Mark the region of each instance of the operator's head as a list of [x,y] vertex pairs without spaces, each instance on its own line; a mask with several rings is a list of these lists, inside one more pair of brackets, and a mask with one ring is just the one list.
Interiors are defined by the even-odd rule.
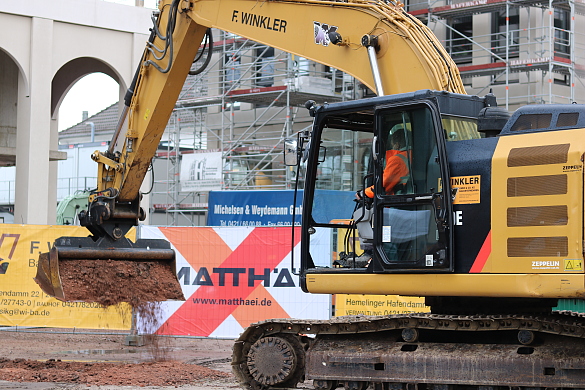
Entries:
[[391,148],[396,150],[403,149],[406,145],[405,138],[404,129],[401,125],[399,129],[396,125],[391,135]]

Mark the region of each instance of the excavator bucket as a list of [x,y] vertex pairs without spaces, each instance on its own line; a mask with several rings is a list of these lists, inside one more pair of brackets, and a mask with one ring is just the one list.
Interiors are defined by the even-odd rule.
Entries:
[[125,238],[114,241],[107,238],[101,238],[95,241],[90,237],[61,237],[56,240],[50,252],[40,254],[35,280],[45,293],[63,301],[73,301],[96,302],[103,306],[108,306],[122,302],[127,302],[135,306],[143,303],[170,300],[185,300],[176,273],[175,253],[167,241],[158,239],[139,239],[135,243]]

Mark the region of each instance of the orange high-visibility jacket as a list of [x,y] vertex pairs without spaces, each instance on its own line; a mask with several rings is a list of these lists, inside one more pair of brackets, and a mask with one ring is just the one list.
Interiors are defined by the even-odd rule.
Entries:
[[[386,150],[386,164],[383,173],[383,185],[387,195],[394,195],[394,189],[396,185],[404,182],[409,175],[409,171],[407,163],[408,157],[408,151],[390,150]],[[373,185],[365,189],[365,195],[370,198],[374,197]]]

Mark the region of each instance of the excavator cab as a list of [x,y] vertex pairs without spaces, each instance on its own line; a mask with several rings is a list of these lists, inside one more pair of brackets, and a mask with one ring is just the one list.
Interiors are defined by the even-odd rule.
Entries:
[[[313,292],[322,288],[317,284],[306,280],[321,280],[314,275],[436,272],[451,273],[454,269],[453,252],[453,214],[446,144],[450,137],[479,137],[474,119],[485,104],[483,100],[462,95],[420,91],[415,93],[381,97],[374,99],[312,108],[315,120],[308,144],[304,198],[301,259],[303,289]],[[331,237],[333,251],[323,245],[323,237]],[[349,225],[341,226],[337,221],[350,220]],[[348,285],[355,282],[356,278],[347,280]],[[326,291],[333,292],[330,285]]]
[[381,162],[375,166],[376,184],[374,188],[374,226],[379,225],[374,240],[379,262],[374,262],[374,271],[381,272],[392,269],[420,269],[449,270],[451,262],[448,255],[449,241],[445,227],[448,223],[444,210],[449,207],[448,202],[443,202],[442,174],[447,170],[447,166],[441,166],[440,161],[447,161],[438,157],[441,130],[439,117],[433,117],[433,107],[424,103],[401,107],[385,107],[375,110],[374,114],[376,121],[375,131],[382,141],[376,158]]

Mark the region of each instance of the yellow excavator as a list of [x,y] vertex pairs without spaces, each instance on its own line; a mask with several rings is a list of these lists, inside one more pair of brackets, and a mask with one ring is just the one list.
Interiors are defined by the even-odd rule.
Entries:
[[[191,68],[203,41],[209,57],[213,46],[210,28],[217,28],[325,64],[356,77],[379,97],[324,105],[308,102],[307,107],[314,120],[313,128],[286,142],[286,161],[297,167],[304,191],[302,225],[300,258],[292,267],[299,269],[302,289],[309,293],[336,294],[394,294],[424,297],[432,313],[425,314],[343,317],[320,321],[273,319],[250,325],[235,342],[232,367],[242,386],[251,389],[292,388],[309,379],[315,389],[394,390],[476,388],[480,390],[505,389],[585,388],[585,324],[580,314],[553,311],[559,298],[581,299],[585,296],[584,253],[584,179],[583,172],[585,109],[582,105],[545,105],[522,107],[510,117],[491,93],[483,97],[466,95],[456,66],[431,31],[394,1],[374,0],[332,1],[162,0],[142,61],[125,100],[126,109],[109,150],[92,155],[99,168],[98,189],[90,195],[88,211],[79,218],[93,235],[86,239],[63,237],[57,240],[50,254],[41,255],[37,280],[47,293],[65,300],[59,271],[64,262],[97,259],[140,262],[151,261],[173,265],[174,255],[165,240],[131,241],[125,235],[142,217],[139,189],[187,74],[203,70]],[[405,168],[396,185],[388,187],[386,170],[397,149]],[[315,237],[317,232],[344,244],[325,252]],[[341,163],[338,177],[322,167],[332,158]],[[325,202],[340,205],[334,209],[321,207]]]

